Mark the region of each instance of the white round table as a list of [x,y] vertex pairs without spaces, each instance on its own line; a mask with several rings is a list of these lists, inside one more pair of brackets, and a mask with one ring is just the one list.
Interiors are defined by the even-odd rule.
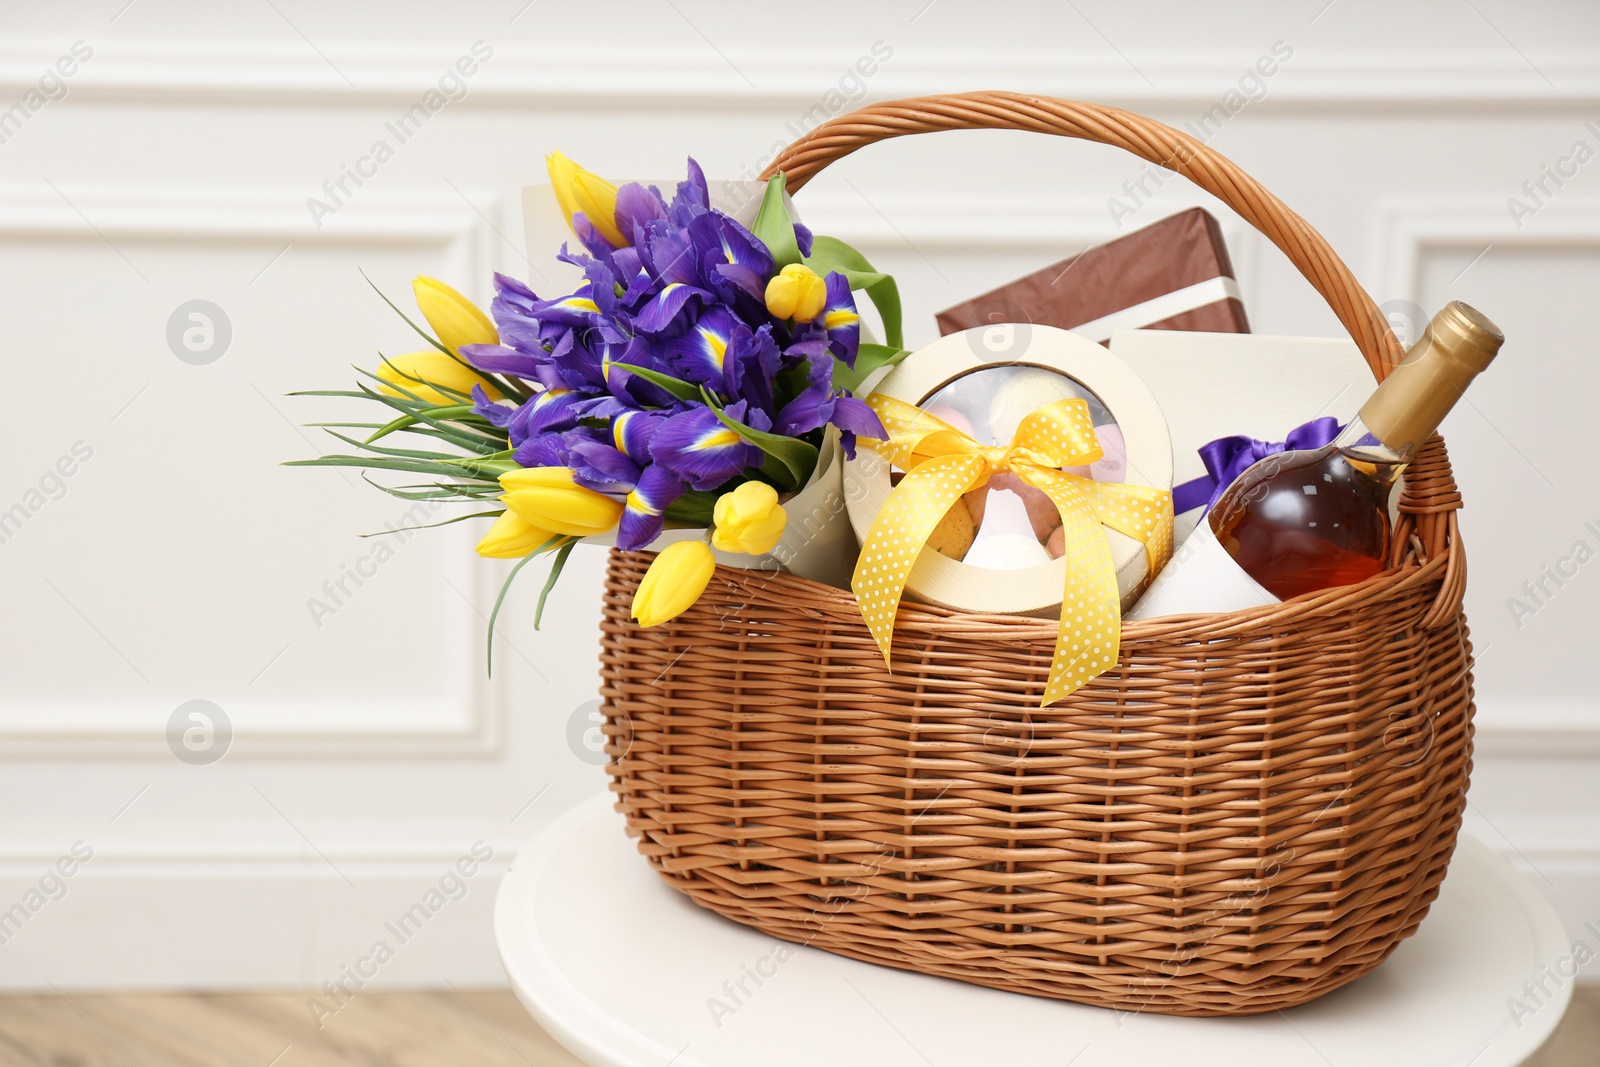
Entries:
[[497,941],[510,982],[534,1018],[579,1058],[596,1067],[934,1067],[1143,1065],[1317,1067],[1501,1067],[1528,1062],[1560,1022],[1572,984],[1547,980],[1543,1007],[1513,1019],[1509,1000],[1526,996],[1522,986],[1569,955],[1567,940],[1551,906],[1492,850],[1464,834],[1438,899],[1420,930],[1374,973],[1314,1002],[1288,1011],[1243,1018],[1194,1019],[1127,1013],[1022,995],[867,964],[777,940],[701,909],[662,883],[628,838],[608,796],[596,796],[563,815],[518,856],[500,887],[496,908]]

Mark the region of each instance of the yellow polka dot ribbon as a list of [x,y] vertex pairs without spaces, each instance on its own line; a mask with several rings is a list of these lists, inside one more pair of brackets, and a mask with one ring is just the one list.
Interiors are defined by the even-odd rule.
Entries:
[[890,667],[893,630],[905,582],[933,530],[964,494],[985,484],[992,475],[1008,471],[1046,495],[1058,509],[1063,522],[1066,574],[1058,634],[1041,708],[1058,700],[1117,663],[1120,644],[1120,597],[1110,549],[1102,524],[1141,541],[1153,576],[1171,555],[1173,520],[1171,492],[1141,485],[1100,483],[1058,469],[1092,463],[1103,455],[1084,399],[1064,399],[1034,411],[1021,422],[1009,446],[986,446],[910,403],[875,394],[866,398],[887,429],[888,439],[859,441],[905,472],[869,530],[851,582],[863,617]]

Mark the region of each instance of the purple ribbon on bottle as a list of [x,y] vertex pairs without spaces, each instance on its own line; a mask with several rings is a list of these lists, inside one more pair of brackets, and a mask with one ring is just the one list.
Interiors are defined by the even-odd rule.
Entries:
[[1291,430],[1283,442],[1264,442],[1241,434],[1212,440],[1197,450],[1208,473],[1173,488],[1174,513],[1179,514],[1203,505],[1208,509],[1215,504],[1225,490],[1249,467],[1268,456],[1286,451],[1317,449],[1331,443],[1343,428],[1335,417],[1324,416],[1302,424]]

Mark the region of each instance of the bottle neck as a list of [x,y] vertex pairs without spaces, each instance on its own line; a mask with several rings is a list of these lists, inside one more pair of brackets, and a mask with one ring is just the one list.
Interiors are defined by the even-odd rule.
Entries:
[[1431,320],[1425,334],[1364,404],[1359,415],[1367,433],[1405,463],[1434,432],[1478,373],[1488,367],[1504,339],[1498,328],[1480,312],[1458,301],[1452,301]]
[[1405,467],[1413,457],[1419,445],[1411,444],[1398,448],[1385,444],[1358,414],[1346,426],[1329,447],[1340,454],[1349,462],[1383,485],[1392,485],[1398,480]]

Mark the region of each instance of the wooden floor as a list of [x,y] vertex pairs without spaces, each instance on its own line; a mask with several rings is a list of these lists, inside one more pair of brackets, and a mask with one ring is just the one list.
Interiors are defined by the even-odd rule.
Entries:
[[581,1062],[565,1051],[530,1018],[512,994],[504,992],[442,991],[397,993],[362,992],[318,1029],[305,994],[204,995],[0,996],[0,1066],[9,1067],[367,1067],[581,1067]]
[[[318,1029],[304,994],[221,995],[0,996],[0,1067],[502,1067],[575,1067],[580,1064],[533,1022],[510,993],[454,991],[414,993],[362,993]],[[1600,1063],[1600,986],[1579,987],[1572,1007],[1538,1067],[1594,1067]]]

